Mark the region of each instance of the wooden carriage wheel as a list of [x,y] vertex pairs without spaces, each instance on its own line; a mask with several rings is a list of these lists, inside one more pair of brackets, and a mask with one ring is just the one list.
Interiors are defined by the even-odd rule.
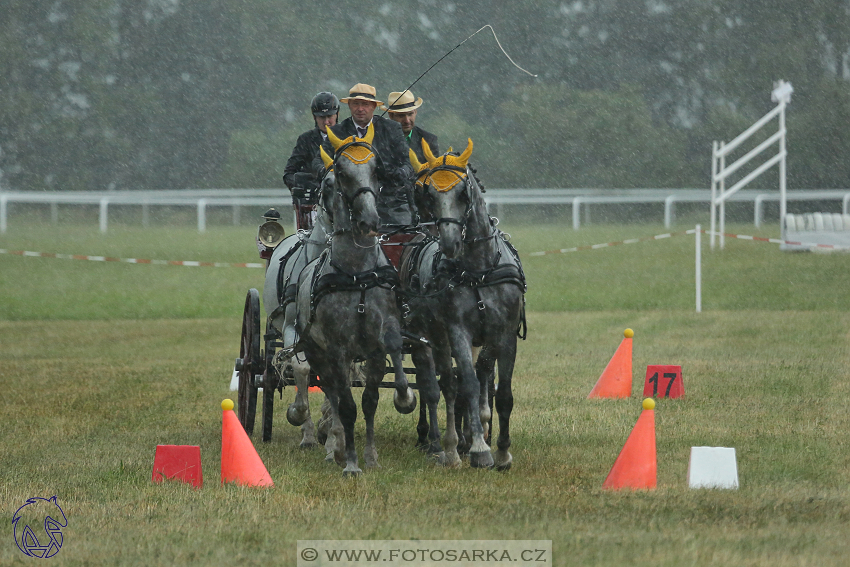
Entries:
[[260,334],[260,305],[259,292],[253,288],[248,291],[246,298],[243,316],[240,350],[240,357],[236,362],[236,369],[239,375],[238,396],[238,415],[240,422],[248,435],[252,435],[255,420],[258,388],[255,384],[255,375],[263,373],[265,363],[261,357],[260,347],[262,338]]

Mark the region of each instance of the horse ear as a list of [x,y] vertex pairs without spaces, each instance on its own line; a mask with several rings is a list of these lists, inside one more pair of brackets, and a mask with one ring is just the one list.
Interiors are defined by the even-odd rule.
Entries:
[[367,144],[372,145],[374,137],[374,127],[372,122],[370,122],[369,126],[368,126],[366,135],[363,139]]
[[328,127],[326,130],[327,135],[330,142],[334,149],[335,150],[339,148],[343,143],[341,139],[340,139],[333,133],[332,128]]
[[466,148],[463,153],[458,157],[459,165],[465,167],[471,155],[473,148],[473,143],[471,139],[472,138],[468,138],[468,144]]
[[[330,169],[333,164],[333,160],[326,152],[323,146],[320,146],[320,154],[323,162],[326,168]],[[327,131],[330,131],[329,127]],[[330,140],[330,133],[329,138]]]
[[422,141],[422,145],[423,153],[426,159],[429,164],[433,162],[437,159],[434,155],[427,141],[423,137]]
[[413,150],[409,148],[409,158],[410,162],[413,167],[415,172],[417,173],[423,169],[425,165],[420,163],[417,156]]

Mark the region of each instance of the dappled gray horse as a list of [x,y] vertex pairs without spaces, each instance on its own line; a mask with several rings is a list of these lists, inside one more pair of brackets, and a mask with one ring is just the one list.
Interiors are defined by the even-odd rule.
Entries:
[[303,350],[310,365],[321,377],[320,385],[330,402],[333,419],[332,430],[335,438],[344,442],[337,444],[335,455],[337,462],[344,465],[344,476],[361,474],[354,439],[354,428],[357,410],[350,387],[349,370],[352,362],[365,361],[363,372],[366,381],[362,401],[366,427],[366,443],[364,458],[367,467],[378,466],[374,435],[374,420],[378,399],[378,387],[386,370],[386,355],[390,356],[395,379],[394,403],[399,412],[408,413],[415,409],[416,401],[402,367],[402,338],[395,289],[398,279],[397,273],[379,246],[377,235],[379,219],[376,207],[377,191],[376,170],[378,159],[371,145],[374,130],[370,126],[365,139],[351,137],[341,140],[329,131],[329,138],[336,151],[333,160],[322,151],[323,160],[334,172],[333,210],[334,226],[330,248],[300,273],[298,281],[296,326],[299,350]]
[[[440,235],[407,257],[401,274],[407,274],[402,284],[407,292],[411,313],[408,319],[408,329],[430,339],[436,371],[440,374],[443,392],[446,401],[447,425],[443,443],[446,464],[453,467],[460,464],[454,411],[458,395],[464,400],[472,435],[469,464],[474,467],[495,467],[502,471],[511,467],[510,415],[513,405],[511,382],[520,327],[524,331],[524,306],[525,280],[518,254],[488,214],[480,187],[467,165],[473,147],[470,139],[466,150],[460,155],[434,156],[424,141],[423,148],[428,161],[418,197],[421,205],[435,221]],[[496,454],[492,455],[485,439],[485,426],[490,420],[489,385],[493,383],[496,362],[499,380],[495,395],[495,406],[500,419]],[[477,361],[473,361],[473,348],[481,346]],[[458,376],[452,370],[452,357],[457,362]]]
[[276,248],[270,260],[266,275],[263,296],[263,303],[271,327],[281,333],[284,348],[276,352],[273,363],[281,377],[291,373],[297,387],[295,400],[287,409],[286,418],[292,425],[301,427],[302,435],[301,448],[310,448],[317,444],[316,430],[311,418],[308,394],[310,367],[304,357],[293,354],[296,341],[295,320],[296,309],[295,302],[298,276],[307,264],[316,259],[329,245],[329,238],[333,230],[331,210],[333,176],[329,175],[322,184],[314,226],[309,232],[301,231],[286,238]]

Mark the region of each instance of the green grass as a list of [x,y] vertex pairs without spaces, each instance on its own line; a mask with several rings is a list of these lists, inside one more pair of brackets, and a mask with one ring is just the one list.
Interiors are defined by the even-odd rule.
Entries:
[[[0,255],[0,383],[4,396],[0,501],[7,519],[28,497],[57,495],[69,521],[63,549],[53,560],[64,565],[295,565],[297,539],[552,539],[555,565],[741,565],[814,566],[847,564],[850,505],[850,324],[848,255],[784,254],[770,244],[728,240],[725,252],[704,253],[704,313],[693,311],[693,236],[524,260],[529,280],[529,340],[521,343],[515,373],[512,429],[514,468],[506,474],[468,469],[442,471],[413,449],[416,415],[397,415],[385,391],[375,426],[381,467],[354,481],[341,479],[340,469],[323,461],[323,452],[298,450],[299,431],[287,424],[282,410],[294,396],[291,388],[278,401],[273,442],[255,444],[277,486],[267,491],[220,485],[221,399],[232,396],[227,387],[239,339],[240,317],[246,288],[262,288],[262,270],[138,266]],[[63,226],[61,242],[17,226],[0,240],[0,248],[144,258],[254,262],[253,229],[226,227],[199,236],[190,230],[120,228],[103,237],[93,228]],[[600,487],[639,414],[644,367],[649,364],[682,364],[686,397],[659,401],[656,414],[659,487],[655,491],[609,492]],[[667,231],[657,226],[633,225],[622,227],[591,226],[576,232],[554,227],[507,227],[521,253],[642,237]],[[691,445],[736,447],[741,488],[736,491],[688,490],[686,474]],[[206,486],[198,491],[178,483],[151,484],[151,468],[156,444],[201,445]],[[634,328],[634,396],[626,401],[584,399],[619,344],[624,327]],[[24,565],[29,561],[15,548],[9,527],[0,565]],[[357,446],[362,450],[363,422],[357,424]],[[201,297],[185,299],[187,285]],[[729,232],[755,234],[744,225]]]
[[[209,318],[239,316],[247,289],[264,287],[262,270],[243,268],[213,268],[107,263],[0,255],[0,285],[5,299],[0,305],[0,320]],[[594,250],[534,257],[529,253],[648,237],[669,232],[660,225],[635,224],[613,227],[593,224],[578,231],[558,225],[504,227],[521,253],[528,278],[528,310],[545,312],[620,309],[693,309],[695,305],[694,264],[694,237],[690,235]],[[709,251],[707,235],[703,235],[703,310],[850,310],[850,254],[785,253],[773,244],[727,238],[725,250]],[[192,228],[161,228],[154,230],[116,224],[106,235],[98,233],[96,225],[59,225],[59,229],[45,225],[30,226],[16,223],[0,239],[0,249],[161,260],[184,260],[233,263],[260,262],[254,243],[256,227],[219,226],[202,235]],[[726,231],[741,234],[776,237],[776,226],[756,231],[749,225],[731,225]],[[671,231],[681,232],[694,226],[679,225]]]

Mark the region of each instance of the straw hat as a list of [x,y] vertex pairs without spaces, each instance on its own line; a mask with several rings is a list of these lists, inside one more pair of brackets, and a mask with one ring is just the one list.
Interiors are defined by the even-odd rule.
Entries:
[[377,100],[375,87],[367,84],[359,83],[349,89],[349,96],[344,98],[340,99],[342,103],[348,103],[349,100],[356,99],[364,100],[376,103],[380,105],[384,105],[382,101]]
[[414,95],[409,91],[402,92],[391,92],[388,97],[389,107],[388,107],[381,103],[381,109],[391,112],[402,113],[408,113],[414,111],[422,105],[423,101],[421,97],[417,98],[414,103]]

